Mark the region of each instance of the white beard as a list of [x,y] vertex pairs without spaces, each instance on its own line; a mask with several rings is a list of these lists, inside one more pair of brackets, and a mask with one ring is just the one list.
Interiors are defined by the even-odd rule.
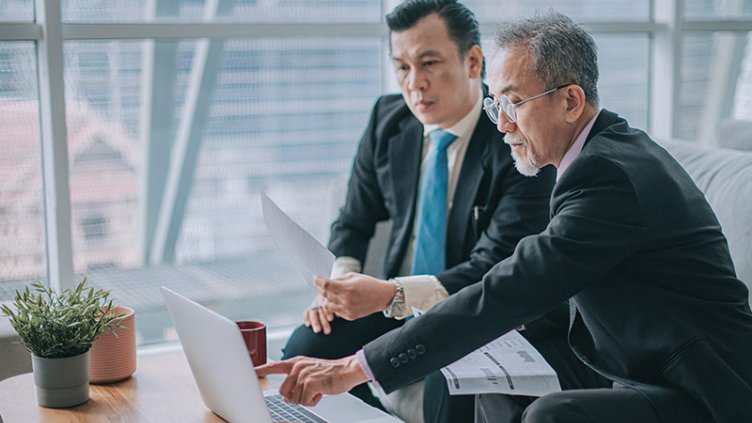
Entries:
[[523,146],[527,153],[526,157],[521,159],[512,148],[511,154],[515,162],[515,167],[519,173],[525,176],[532,177],[537,175],[540,170],[540,167],[537,159],[529,148],[527,141],[506,134],[505,141],[509,144],[514,144],[522,142]]

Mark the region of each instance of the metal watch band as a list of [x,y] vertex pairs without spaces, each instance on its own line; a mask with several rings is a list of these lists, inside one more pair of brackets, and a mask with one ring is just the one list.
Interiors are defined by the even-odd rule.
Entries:
[[397,278],[392,278],[388,280],[395,285],[395,292],[392,300],[390,304],[384,311],[384,315],[387,317],[403,316],[406,312],[406,308],[404,288],[402,284]]

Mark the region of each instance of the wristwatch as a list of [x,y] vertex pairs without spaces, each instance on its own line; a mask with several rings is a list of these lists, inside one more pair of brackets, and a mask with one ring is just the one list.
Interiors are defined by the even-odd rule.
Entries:
[[403,317],[406,313],[406,308],[404,288],[401,282],[397,278],[393,278],[388,280],[395,285],[395,290],[394,295],[390,304],[383,312],[384,316],[389,318],[396,317]]

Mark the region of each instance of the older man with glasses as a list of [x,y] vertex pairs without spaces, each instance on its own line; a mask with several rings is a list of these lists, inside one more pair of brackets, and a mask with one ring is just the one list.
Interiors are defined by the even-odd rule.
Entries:
[[[542,233],[521,239],[513,255],[497,264],[481,281],[458,292],[422,316],[364,346],[356,355],[333,361],[299,359],[260,367],[260,373],[289,372],[280,392],[291,401],[307,404],[317,403],[322,394],[336,393],[370,378],[388,392],[452,362],[502,333],[534,318],[567,298],[570,302],[569,344],[581,361],[613,382],[613,388],[568,390],[540,397],[527,407],[520,418],[525,422],[657,422],[752,422],[752,318],[746,285],[736,278],[726,240],[714,213],[699,189],[674,158],[641,131],[630,127],[623,118],[598,106],[596,46],[591,36],[567,17],[556,13],[502,25],[497,37],[498,49],[489,65],[490,93],[498,107],[489,109],[516,155],[534,168],[553,163],[559,174],[551,199],[552,220]],[[480,421],[498,421],[492,396],[481,399],[477,414]],[[424,353],[400,366],[391,366],[390,359],[417,344]],[[321,284],[324,297],[329,299],[328,282]],[[533,101],[521,102],[547,92]]]
[[[514,102],[507,95],[501,95],[497,100],[490,97],[484,98],[484,108],[489,118],[493,123],[498,125],[500,120],[499,110],[501,110],[508,121],[514,123],[517,119],[517,115],[516,108],[526,103],[543,97],[553,93],[572,84],[564,84],[528,98]],[[541,166],[535,161],[534,157],[530,156],[520,157],[516,150],[512,149],[512,157],[514,158],[516,168],[522,175],[529,176],[533,176],[537,175]],[[507,143],[514,147],[520,144],[524,144],[524,140],[516,140],[510,137]]]

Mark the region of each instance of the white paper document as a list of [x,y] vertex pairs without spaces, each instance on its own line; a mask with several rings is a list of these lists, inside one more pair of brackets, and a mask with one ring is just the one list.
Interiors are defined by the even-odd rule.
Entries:
[[556,373],[535,348],[515,329],[453,363],[441,369],[446,381],[451,395],[459,395],[492,393],[533,396],[540,396],[561,390]]
[[325,247],[281,210],[266,194],[261,193],[263,215],[267,227],[274,241],[281,253],[291,261],[307,284],[315,289],[314,276],[325,277],[330,277],[335,258],[334,254]]

